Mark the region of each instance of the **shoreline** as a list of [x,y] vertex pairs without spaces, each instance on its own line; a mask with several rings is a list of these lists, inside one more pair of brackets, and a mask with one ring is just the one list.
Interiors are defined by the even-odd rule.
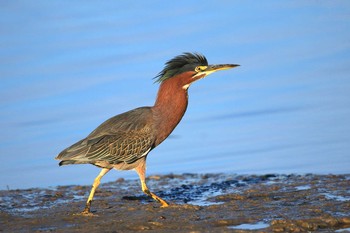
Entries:
[[46,189],[37,188],[21,190],[0,190],[0,231],[7,232],[75,232],[81,231],[98,232],[133,232],[143,230],[152,230],[152,232],[243,232],[247,231],[280,232],[321,231],[350,230],[350,174],[338,175],[282,175],[278,174],[256,175],[199,174],[184,174],[176,175],[169,175],[151,176],[146,179],[150,190],[169,202],[170,206],[166,208],[161,208],[160,204],[143,194],[138,180],[129,180],[119,179],[113,182],[102,183],[96,192],[91,211],[97,216],[89,217],[73,215],[83,210],[91,186],[72,185]]

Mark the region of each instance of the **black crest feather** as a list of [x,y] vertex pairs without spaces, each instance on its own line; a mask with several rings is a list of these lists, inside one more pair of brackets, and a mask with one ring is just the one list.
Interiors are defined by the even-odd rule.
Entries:
[[207,66],[208,64],[207,60],[204,55],[197,53],[191,53],[188,52],[181,54],[166,62],[165,65],[164,69],[155,77],[156,81],[154,82],[158,82],[160,83],[167,79],[183,72],[193,70],[197,66]]

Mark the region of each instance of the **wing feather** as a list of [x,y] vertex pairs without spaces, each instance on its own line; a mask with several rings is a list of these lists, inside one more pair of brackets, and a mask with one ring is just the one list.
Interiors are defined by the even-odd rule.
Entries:
[[116,116],[104,122],[84,139],[74,144],[63,151],[55,158],[63,161],[60,164],[92,163],[105,162],[112,164],[125,163],[130,164],[147,155],[150,150],[154,147],[155,136],[153,134],[152,112],[149,107],[143,107]]

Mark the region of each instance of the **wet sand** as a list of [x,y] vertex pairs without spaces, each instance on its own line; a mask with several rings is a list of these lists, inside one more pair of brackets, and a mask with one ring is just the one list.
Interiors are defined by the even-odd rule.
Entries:
[[350,175],[283,175],[271,174],[259,176],[251,175],[246,176],[221,174],[184,174],[180,175],[148,176],[148,185],[151,190],[170,203],[169,207],[163,208],[157,203],[142,193],[138,180],[128,180],[120,179],[114,182],[103,183],[97,191],[92,206],[93,217],[74,215],[83,210],[86,199],[90,190],[90,186],[62,186],[50,189],[4,190],[0,191],[0,232],[134,232],[146,230],[152,232],[301,232],[305,231],[328,232],[350,232]]

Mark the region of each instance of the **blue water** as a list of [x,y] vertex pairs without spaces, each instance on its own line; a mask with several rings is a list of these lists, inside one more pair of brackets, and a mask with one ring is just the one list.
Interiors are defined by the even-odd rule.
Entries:
[[269,224],[267,224],[263,222],[259,222],[255,223],[251,224],[252,223],[247,224],[243,224],[235,226],[231,226],[227,228],[231,229],[248,230],[257,230],[269,227]]
[[[0,5],[0,128],[0,189],[39,187],[73,184],[90,184],[99,171],[95,166],[87,165],[58,167],[54,157],[62,150],[85,136],[101,123],[110,117],[136,107],[153,105],[158,86],[152,79],[163,67],[165,61],[186,51],[203,53],[210,63],[240,63],[240,68],[218,72],[192,85],[189,90],[190,98],[189,106],[184,118],[168,140],[151,152],[148,158],[148,174],[158,174],[192,172],[198,173],[221,172],[244,174],[279,173],[350,173],[350,3],[346,1],[266,1],[262,2],[250,1],[194,1],[178,2],[150,1],[145,2],[115,1],[92,2],[79,1],[3,1]],[[109,172],[102,181],[111,181],[120,177],[137,178],[135,172]]]

